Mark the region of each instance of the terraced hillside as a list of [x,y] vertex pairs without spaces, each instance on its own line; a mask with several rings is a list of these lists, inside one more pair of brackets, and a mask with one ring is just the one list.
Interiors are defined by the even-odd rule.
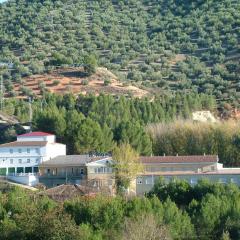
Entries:
[[37,74],[29,76],[23,78],[24,82],[25,82],[23,87],[20,83],[14,83],[14,91],[18,98],[26,98],[27,95],[31,95],[36,97],[43,95],[48,92],[60,94],[68,93],[79,94],[85,95],[92,94],[96,96],[102,93],[113,95],[121,96],[134,97],[140,98],[147,97],[153,95],[149,91],[141,89],[135,86],[121,83],[115,75],[110,72],[105,68],[97,68],[95,73],[90,76],[85,76],[82,68],[78,67],[67,68],[54,70],[50,72],[43,74]]
[[140,86],[152,87],[161,91],[194,91],[214,94],[220,101],[228,101],[237,106],[240,102],[240,2],[236,0],[185,0],[181,1],[177,0],[121,0],[94,0],[69,0],[47,1],[9,0],[8,2],[0,5],[0,64],[6,68],[2,70],[6,91],[14,95],[13,82],[25,85],[23,76],[47,72],[59,66],[78,66],[84,63],[84,57],[94,54],[99,66],[106,67],[117,75],[123,81],[134,82]]

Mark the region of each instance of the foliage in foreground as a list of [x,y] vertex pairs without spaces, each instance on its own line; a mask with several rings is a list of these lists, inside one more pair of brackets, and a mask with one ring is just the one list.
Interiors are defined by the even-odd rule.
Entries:
[[0,195],[0,224],[1,240],[11,240],[16,238],[20,240],[50,240],[68,240],[72,239],[91,240],[126,240],[124,239],[135,240],[146,239],[145,236],[152,236],[152,240],[161,240],[165,239],[182,240],[191,239],[202,240],[211,240],[228,239],[237,240],[240,238],[239,229],[240,225],[239,221],[240,217],[240,190],[236,185],[228,184],[230,185],[212,184],[202,179],[196,186],[190,186],[187,182],[179,181],[175,179],[168,184],[161,180],[157,183],[152,191],[145,197],[136,197],[128,200],[119,196],[113,198],[104,196],[99,196],[95,198],[87,198],[83,197],[67,201],[63,204],[54,202],[46,198],[40,198],[36,195],[28,194],[17,188],[13,189],[6,193]]
[[129,187],[130,184],[133,179],[136,178],[137,174],[141,173],[144,169],[143,165],[139,162],[139,154],[128,144],[119,144],[121,145],[115,148],[114,148],[113,152],[113,156],[112,156],[115,162],[114,166],[115,172],[117,189],[118,193],[122,192]]

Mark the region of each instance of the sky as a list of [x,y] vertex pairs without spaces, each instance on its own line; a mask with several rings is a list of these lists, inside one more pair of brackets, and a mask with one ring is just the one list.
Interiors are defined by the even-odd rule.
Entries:
[[7,1],[5,0],[0,0],[0,3]]

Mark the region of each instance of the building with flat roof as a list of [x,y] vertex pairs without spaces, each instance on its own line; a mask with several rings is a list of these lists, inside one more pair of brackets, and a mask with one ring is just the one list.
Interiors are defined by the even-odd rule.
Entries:
[[21,183],[29,185],[37,185],[38,181],[37,175],[39,170],[38,165],[46,161],[59,155],[66,155],[66,145],[62,144],[56,142],[56,138],[53,134],[41,132],[30,132],[22,135],[18,135],[16,141],[0,145],[0,175],[6,176],[9,179]]
[[140,157],[140,161],[144,166],[144,172],[141,174],[139,174],[136,180],[136,192],[139,196],[151,190],[154,184],[159,177],[163,177],[167,182],[174,178],[176,178],[188,181],[192,185],[196,184],[200,179],[208,179],[212,182],[217,182],[225,184],[228,183],[234,183],[240,186],[240,168],[224,168],[222,164],[218,162],[219,160],[217,155],[202,155],[198,156],[162,156],[144,157]]

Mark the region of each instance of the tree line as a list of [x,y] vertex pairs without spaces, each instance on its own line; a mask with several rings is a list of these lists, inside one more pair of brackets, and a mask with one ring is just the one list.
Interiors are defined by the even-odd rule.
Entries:
[[[229,121],[213,123],[198,123],[190,121],[192,112],[196,110],[210,110],[214,112],[216,107],[216,102],[214,97],[203,94],[184,94],[180,93],[176,95],[164,95],[152,101],[148,99],[131,99],[124,97],[116,97],[108,95],[92,96],[94,95],[82,96],[75,96],[70,94],[64,95],[59,95],[47,94],[43,99],[35,99],[32,105],[33,111],[33,130],[40,130],[56,134],[58,141],[67,144],[68,154],[79,154],[92,152],[103,153],[111,153],[117,144],[128,143],[141,155],[192,155],[217,154],[221,162],[228,166],[239,166],[240,162],[239,147],[239,138],[240,128],[238,122],[233,121]],[[13,99],[6,100],[5,111],[6,113],[17,116],[23,122],[29,122],[29,108],[28,103],[23,100]],[[6,142],[13,141],[17,135],[24,132],[18,127],[11,127],[1,131],[0,142]]]
[[23,240],[73,240],[77,239],[88,240],[137,240],[143,240],[147,239],[160,240],[190,240],[194,239],[199,240],[238,240],[240,236],[239,233],[239,225],[240,209],[239,205],[240,191],[236,185],[232,184],[225,185],[217,183],[213,184],[205,180],[201,180],[194,186],[189,185],[187,182],[174,179],[168,184],[163,179],[159,179],[150,193],[144,197],[136,197],[129,199],[124,198],[120,196],[110,197],[100,195],[96,197],[80,197],[68,200],[63,203],[59,203],[49,199],[45,196],[41,196],[36,193],[30,193],[16,187],[4,192],[0,193],[0,224],[1,240],[8,240],[16,239]]
[[239,152],[240,144],[240,127],[239,123],[235,121],[231,121],[215,123],[194,123],[190,121],[185,122],[181,121],[165,124],[153,124],[148,126],[148,131],[152,137],[153,141],[153,152],[157,155],[177,155],[175,154],[184,155],[192,155],[215,154],[219,156],[219,160],[227,166],[240,166],[240,156]]
[[[48,94],[42,99],[35,99],[32,106],[33,110],[33,129],[44,131],[56,134],[59,141],[67,144],[68,154],[75,154],[86,153],[93,151],[105,153],[110,152],[116,144],[123,143],[128,143],[142,155],[150,155],[152,152],[152,142],[150,136],[145,130],[145,126],[150,123],[165,122],[172,121],[178,117],[185,119],[191,117],[191,112],[195,110],[206,109],[214,110],[216,103],[214,97],[203,94],[197,94],[193,93],[187,95],[181,93],[168,96],[162,96],[152,101],[148,99],[131,99],[124,97],[114,97],[109,95],[91,96],[75,96],[71,94],[63,95],[58,95]],[[9,115],[15,115],[24,122],[29,122],[29,108],[28,103],[22,100],[13,99],[6,101],[5,110]],[[9,140],[15,134],[13,129],[9,129],[1,135]]]

